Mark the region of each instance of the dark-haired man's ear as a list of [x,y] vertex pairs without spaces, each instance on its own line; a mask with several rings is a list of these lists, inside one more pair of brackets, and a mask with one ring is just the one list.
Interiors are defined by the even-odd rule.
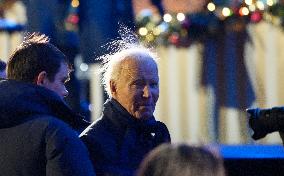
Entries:
[[36,84],[42,86],[45,84],[45,80],[47,79],[47,73],[44,71],[43,71],[39,73],[35,81]]

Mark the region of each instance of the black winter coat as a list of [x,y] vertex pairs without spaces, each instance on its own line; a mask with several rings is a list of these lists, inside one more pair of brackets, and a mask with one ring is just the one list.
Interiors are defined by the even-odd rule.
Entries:
[[138,168],[140,163],[148,152],[160,144],[166,142],[170,142],[170,134],[165,124],[161,122],[157,121],[153,118],[145,122],[137,119],[131,116],[116,100],[112,99],[105,102],[102,118],[90,125],[80,136],[87,146],[91,156],[90,156],[98,176],[104,175],[123,176],[132,176]]
[[0,85],[0,173],[1,176],[61,176],[93,176],[95,175],[85,146],[78,137],[78,132],[74,131],[69,125],[78,130],[83,127],[85,123],[72,112],[56,93],[47,89],[31,84],[15,81],[0,80]]

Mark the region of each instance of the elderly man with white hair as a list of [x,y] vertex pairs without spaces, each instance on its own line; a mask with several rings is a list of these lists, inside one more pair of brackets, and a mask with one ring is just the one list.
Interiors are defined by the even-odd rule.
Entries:
[[101,118],[89,126],[80,136],[87,146],[97,174],[98,176],[103,175],[129,176],[134,175],[140,163],[147,153],[154,148],[159,145],[166,142],[170,142],[170,134],[165,124],[159,121],[156,121],[153,115],[159,95],[159,84],[158,67],[156,61],[156,57],[153,52],[145,48],[138,46],[133,46],[108,56],[104,62],[103,69],[103,82],[105,89],[108,94],[109,98],[105,103]]

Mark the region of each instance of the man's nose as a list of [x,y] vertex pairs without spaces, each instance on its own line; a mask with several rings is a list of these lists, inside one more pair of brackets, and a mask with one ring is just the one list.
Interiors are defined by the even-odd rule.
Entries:
[[152,93],[151,95],[151,91],[149,85],[146,85],[143,90],[143,97],[147,97],[145,98],[151,97]]

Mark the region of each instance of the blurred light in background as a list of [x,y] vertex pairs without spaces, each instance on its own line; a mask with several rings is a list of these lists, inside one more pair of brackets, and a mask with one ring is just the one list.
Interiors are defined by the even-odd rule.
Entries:
[[231,11],[228,7],[224,7],[222,10],[222,15],[225,17],[227,17],[231,15]]
[[267,4],[268,6],[272,6],[274,4],[273,0],[267,0]]
[[217,8],[216,7],[214,3],[210,2],[209,4],[208,2],[207,9],[212,12],[213,11]]
[[147,35],[148,31],[147,28],[143,27],[142,26],[139,30],[139,34],[142,36],[143,36]]
[[239,13],[241,16],[245,16],[249,14],[249,9],[247,7],[243,7],[239,9]]
[[157,27],[158,28],[154,28],[153,33],[153,34],[157,36],[160,35],[161,31],[161,29]]
[[166,22],[170,22],[172,20],[172,16],[170,14],[166,13],[163,18],[164,21]]
[[185,15],[182,13],[178,13],[177,15],[177,19],[178,21],[182,21],[185,20]]
[[88,64],[84,63],[81,63],[80,66],[80,70],[84,72],[86,72],[88,69]]
[[73,8],[77,8],[79,5],[79,0],[72,0],[71,5]]
[[257,1],[256,4],[257,8],[261,10],[264,10],[264,6],[265,7],[263,2],[261,1]]
[[249,10],[252,11],[252,12],[256,10],[256,8],[254,4],[250,5],[249,6]]
[[252,0],[245,0],[245,2],[248,6],[252,5]]

